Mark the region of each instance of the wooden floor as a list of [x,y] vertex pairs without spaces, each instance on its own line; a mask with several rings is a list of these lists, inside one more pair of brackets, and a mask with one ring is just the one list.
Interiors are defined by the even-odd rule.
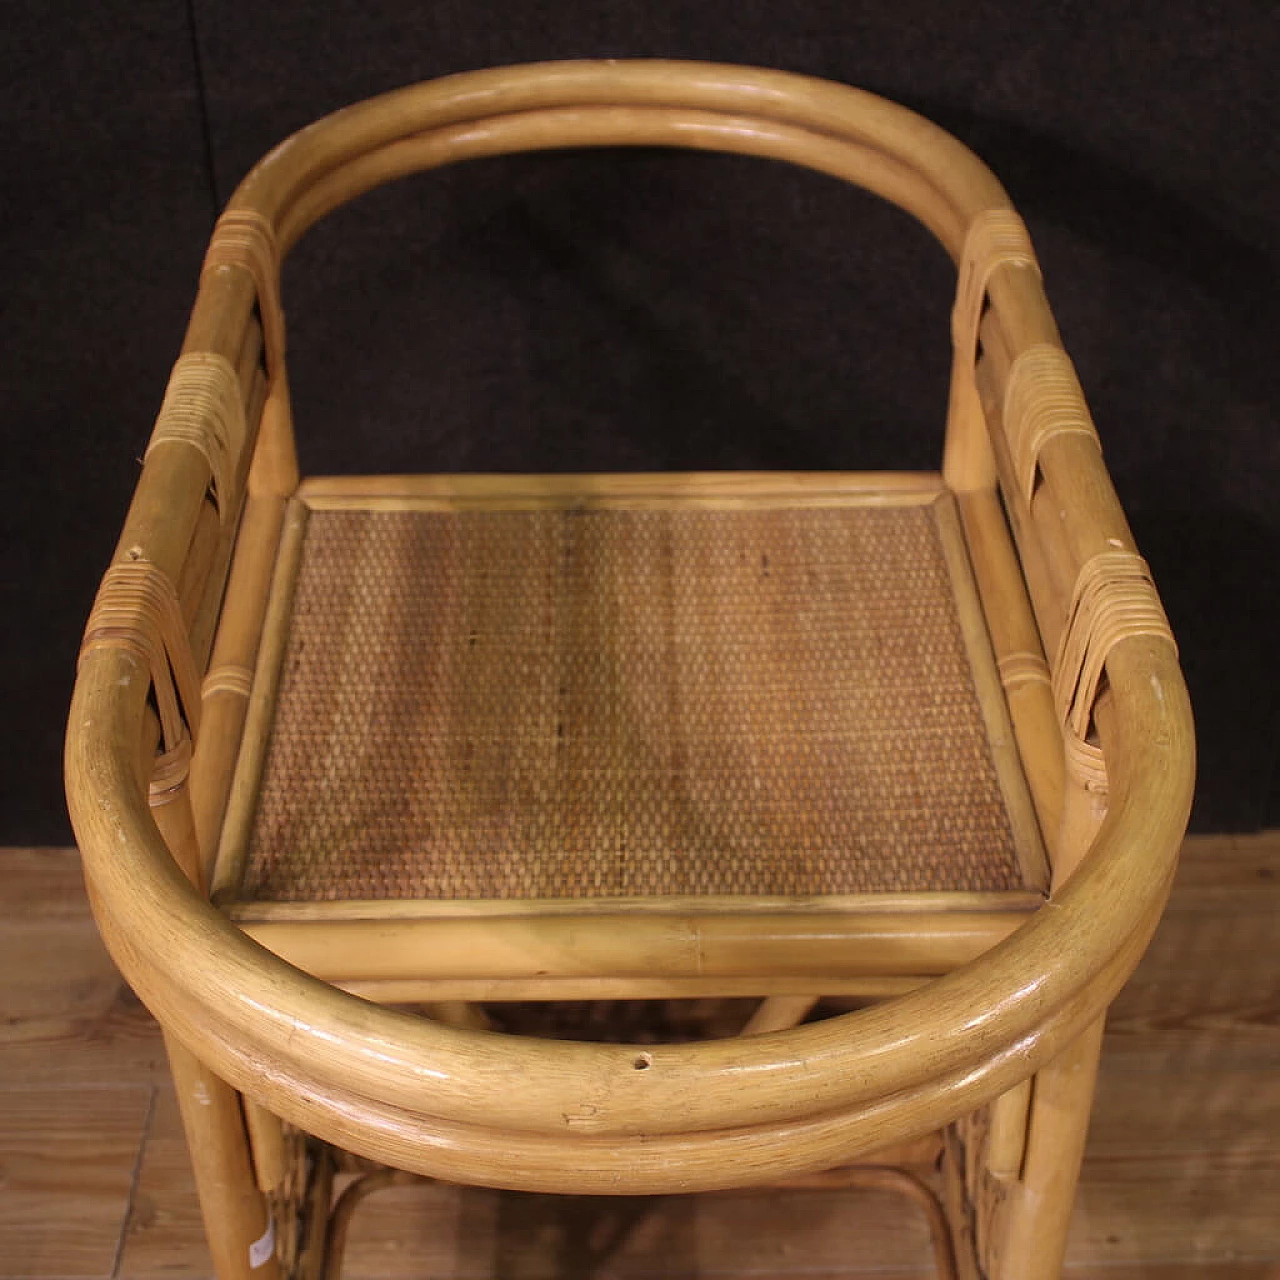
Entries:
[[[1114,1009],[1070,1250],[1072,1280],[1280,1280],[1280,832],[1249,838],[1198,838],[1188,842],[1170,910],[1146,959]],[[92,929],[73,851],[4,849],[0,854],[0,1277],[183,1279],[211,1274],[156,1026],[117,978]],[[876,1275],[908,1280],[929,1275],[924,1229],[910,1209],[868,1193],[767,1191],[657,1200],[589,1201],[412,1187],[372,1198],[357,1221],[345,1273],[352,1278],[725,1277]]]

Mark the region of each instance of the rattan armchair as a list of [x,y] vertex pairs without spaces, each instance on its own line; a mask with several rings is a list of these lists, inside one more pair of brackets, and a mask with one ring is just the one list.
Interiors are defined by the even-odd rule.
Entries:
[[[221,218],[124,531],[88,623],[70,717],[66,761],[69,802],[99,927],[122,972],[163,1025],[218,1276],[315,1275],[338,1266],[348,1214],[365,1190],[406,1175],[555,1193],[661,1193],[835,1176],[874,1181],[913,1151],[937,1156],[940,1206],[922,1180],[902,1179],[939,1223],[938,1266],[967,1277],[1049,1278],[1061,1265],[1106,1008],[1145,949],[1165,901],[1188,811],[1194,762],[1190,714],[1172,637],[1105,470],[1096,433],[1048,307],[1027,235],[998,182],[961,144],[910,112],[860,91],[786,74],[700,64],[583,62],[473,72],[368,100],[304,130],[254,168]],[[914,213],[959,265],[945,453],[938,474],[298,478],[278,286],[280,257],[329,210],[381,182],[465,158],[550,147],[638,145],[722,150],[786,160],[857,183]],[[761,1002],[739,1035],[642,1046],[513,1034],[502,1013],[515,1001],[677,1000],[749,996]],[[403,1172],[371,1174],[330,1213],[333,1170],[355,1159]],[[803,1023],[819,996],[864,1006]]]

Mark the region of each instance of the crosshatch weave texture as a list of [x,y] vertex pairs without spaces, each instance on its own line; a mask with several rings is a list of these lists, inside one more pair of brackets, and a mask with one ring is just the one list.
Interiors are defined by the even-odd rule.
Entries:
[[1023,883],[955,607],[935,511],[921,506],[447,511],[316,510],[310,516],[242,896],[255,900],[580,898],[634,895],[818,895],[886,891],[1022,889]]

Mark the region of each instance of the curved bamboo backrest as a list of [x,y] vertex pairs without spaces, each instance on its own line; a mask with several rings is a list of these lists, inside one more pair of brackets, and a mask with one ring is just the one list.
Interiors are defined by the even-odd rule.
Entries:
[[[161,658],[148,665],[138,645],[92,644],[83,654],[67,735],[68,798],[100,927],[123,973],[164,1025],[223,1076],[289,1121],[349,1149],[403,1168],[460,1181],[569,1192],[642,1192],[736,1185],[825,1166],[945,1122],[1024,1078],[1097,1018],[1136,964],[1163,907],[1189,805],[1193,757],[1189,708],[1173,648],[1164,638],[1138,633],[1106,642],[1106,698],[1087,697],[1105,751],[1110,805],[1090,849],[1044,910],[981,960],[891,1002],[827,1021],[749,1039],[646,1048],[516,1039],[450,1028],[361,1001],[295,970],[245,937],[194,890],[159,835],[146,799],[157,733],[147,696]],[[219,471],[217,506],[228,507],[242,490],[263,396],[254,308],[261,314],[268,376],[283,387],[283,327],[277,322],[278,256],[328,210],[381,181],[467,157],[558,146],[671,145],[778,157],[856,182],[913,212],[972,274],[975,228],[1010,209],[1000,184],[960,143],[908,111],[861,92],[792,75],[698,64],[585,62],[513,68],[450,77],[364,102],[307,128],[269,154],[235,193],[204,275],[183,351],[220,357],[239,373],[248,425]],[[1072,584],[1090,560],[1133,543],[1095,445],[1081,433],[1057,432],[1036,443],[1033,483],[1011,500],[1011,524],[1042,558],[1057,589],[1034,601],[1049,650],[1067,625]],[[208,601],[220,593],[218,515],[207,499],[213,468],[208,452],[177,436],[150,452],[115,560],[174,585],[198,657],[208,648]],[[969,325],[982,320],[984,363],[1001,395],[1022,352],[1061,346],[1033,264],[1010,252],[981,263]],[[183,637],[150,635],[152,657],[182,648]],[[972,379],[972,351],[960,353],[957,379]]]

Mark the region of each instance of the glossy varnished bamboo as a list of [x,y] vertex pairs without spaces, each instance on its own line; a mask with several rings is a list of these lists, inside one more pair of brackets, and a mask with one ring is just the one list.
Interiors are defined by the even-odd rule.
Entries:
[[[645,1192],[735,1185],[812,1171],[929,1130],[1022,1084],[1036,1070],[1050,1083],[1091,1057],[1099,1018],[1143,953],[1165,901],[1190,800],[1193,753],[1186,695],[1171,647],[1142,635],[1120,641],[1107,656],[1108,691],[1095,716],[1110,774],[1108,806],[1083,808],[1058,783],[1053,752],[1026,747],[1047,719],[1042,695],[1019,696],[1011,711],[1042,826],[1058,807],[1064,817],[1049,827],[1052,897],[1017,930],[894,1000],[824,1022],[727,1041],[632,1050],[624,1046],[510,1040],[366,1004],[273,956],[194,893],[153,823],[143,790],[155,730],[133,653],[98,646],[83,660],[66,740],[68,796],[102,933],[127,978],[177,1041],[217,1079],[252,1093],[267,1109],[340,1145],[416,1172],[529,1189]],[[575,63],[472,73],[386,95],[322,121],[271,154],[242,184],[231,205],[266,218],[284,249],[334,205],[400,174],[480,155],[556,146],[674,145],[783,158],[861,184],[913,212],[957,258],[978,215],[1009,207],[1000,185],[961,144],[911,113],[856,90],[777,73],[685,63]],[[989,504],[998,477],[1031,602],[992,630],[995,646],[1023,645],[1032,612],[1046,653],[1055,648],[1078,571],[1097,552],[1134,544],[1095,446],[1074,436],[1049,440],[1029,502],[1018,491],[997,411],[1014,358],[1033,344],[1059,342],[1037,271],[1016,263],[991,272],[980,369],[956,367],[943,476],[960,493],[983,604],[1018,593],[1008,534]],[[178,585],[203,665],[230,547],[208,496],[209,468],[196,449],[166,443],[149,456],[116,555],[149,561]],[[222,266],[203,277],[184,349],[242,359],[256,324],[252,273]],[[1026,1217],[1009,1228],[1015,1276],[1050,1277],[1058,1271],[1071,1171],[1024,1183],[1031,1199],[1054,1199],[1043,1233]],[[265,449],[261,493],[283,498],[294,478],[283,370],[274,369]],[[1072,1165],[1082,1139],[1081,1095],[1062,1124],[1049,1106],[1040,1122],[1034,1084],[1027,1140]],[[228,769],[216,758],[198,825],[212,833]],[[255,372],[244,389],[252,423],[237,475],[246,476],[265,385]],[[252,808],[253,772],[237,768],[227,812]],[[250,649],[261,596],[245,602],[242,651]],[[234,855],[214,871],[219,890],[237,883]],[[410,965],[366,980],[404,981]],[[301,922],[264,922],[264,928],[305,930]],[[1067,1096],[1046,1082],[1043,1099]]]
[[246,933],[301,969],[327,981],[358,983],[421,980],[497,982],[586,978],[633,980],[637,997],[646,995],[646,986],[697,978],[706,986],[720,978],[813,984],[816,994],[862,977],[928,976],[952,972],[1010,936],[1026,916],[1022,911],[919,911],[900,914],[884,911],[845,915],[832,910],[741,913],[708,909],[685,915],[648,911],[633,918],[624,911],[565,910],[553,916],[530,904],[526,913],[434,915],[427,909],[416,919],[383,919],[243,922]]
[[[219,1280],[277,1280],[279,1272],[274,1250],[274,1224],[254,1168],[240,1095],[181,1041],[166,1032],[165,1046],[174,1088],[187,1137],[205,1227]],[[197,837],[189,787],[185,782],[152,808],[158,829],[179,868],[197,891],[203,891],[204,861]]]

